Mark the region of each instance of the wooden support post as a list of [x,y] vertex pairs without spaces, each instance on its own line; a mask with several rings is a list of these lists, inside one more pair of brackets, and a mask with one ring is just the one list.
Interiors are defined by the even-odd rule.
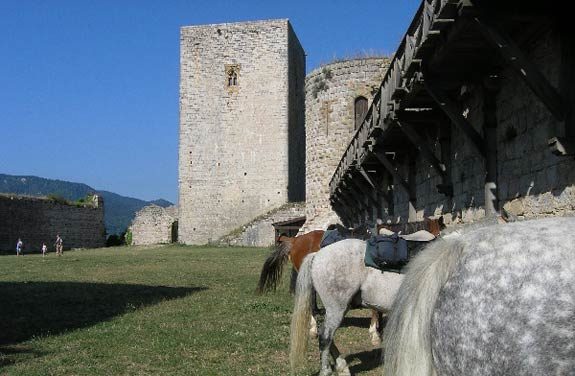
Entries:
[[416,183],[416,153],[409,153],[407,162],[408,166],[408,182],[409,190],[408,188],[409,198],[409,203],[408,222],[417,222],[417,206]]
[[473,127],[462,114],[462,112],[456,102],[452,100],[435,84],[428,78],[428,74],[425,74],[424,85],[427,91],[434,100],[451,120],[472,142],[475,147],[484,158],[485,154],[485,151],[483,138]]
[[344,192],[342,189],[342,193],[352,202],[355,203],[356,211],[355,209],[354,213],[361,212],[364,208],[365,205],[360,198],[353,186],[352,186],[346,181],[345,177],[341,180],[341,184],[347,189]]
[[495,78],[488,78],[484,85],[483,106],[485,143],[486,157],[485,161],[486,167],[486,172],[484,193],[485,197],[485,212],[486,216],[495,216],[499,214],[498,182],[497,163],[497,124],[496,109],[498,86]]
[[445,122],[439,125],[439,140],[441,151],[441,160],[443,161],[446,168],[445,174],[445,178],[440,185],[437,186],[438,191],[443,194],[449,197],[453,197],[453,186],[451,178],[451,127],[449,123],[449,119],[446,119]]
[[498,51],[502,57],[518,74],[544,104],[552,114],[559,121],[563,121],[565,117],[565,107],[561,98],[557,91],[548,81],[535,65],[531,62],[508,35],[504,32],[502,27],[494,20],[486,16],[474,17],[474,22],[485,37]]
[[350,219],[350,222],[355,214],[355,211],[356,205],[354,201],[350,201],[348,197],[344,192],[344,191],[338,188],[337,194],[338,198],[343,204],[342,204],[346,209],[347,215]]
[[334,210],[340,217],[344,223],[349,223],[351,218],[350,219],[350,214],[348,208],[344,205],[342,204],[338,198],[330,200],[331,205]]
[[573,69],[573,65],[575,61],[575,47],[573,46],[575,39],[570,29],[571,25],[559,24],[559,30],[561,50],[560,92],[565,104],[565,111],[564,130],[558,130],[559,134],[548,141],[548,144],[554,154],[560,156],[570,156],[575,155],[575,74]]

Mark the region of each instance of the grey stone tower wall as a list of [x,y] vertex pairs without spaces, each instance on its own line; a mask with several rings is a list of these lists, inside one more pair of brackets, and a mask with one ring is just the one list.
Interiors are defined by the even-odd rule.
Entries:
[[382,80],[389,63],[388,58],[366,58],[343,61],[325,65],[314,70],[306,78],[306,102],[306,222],[301,230],[305,232],[317,229],[324,229],[330,222],[339,221],[329,202],[329,182],[354,132],[355,114],[355,99],[360,96],[367,98],[369,106]]
[[63,239],[64,249],[77,248],[95,248],[105,246],[106,234],[104,223],[104,204],[101,197],[95,196],[92,204],[79,206],[61,203],[45,198],[11,195],[0,195],[0,250],[15,250],[17,239],[21,238],[24,244],[24,253],[40,252],[42,243],[46,243],[50,252],[54,252],[54,243],[58,232]]
[[[217,239],[254,218],[286,203],[291,197],[303,197],[303,156],[298,157],[289,146],[305,144],[303,117],[297,111],[304,111],[296,91],[303,89],[305,69],[304,53],[287,20],[262,21],[183,27],[181,33],[179,183],[179,241],[188,244],[203,244]],[[238,85],[231,88],[227,86],[226,69],[233,65],[238,71]]]

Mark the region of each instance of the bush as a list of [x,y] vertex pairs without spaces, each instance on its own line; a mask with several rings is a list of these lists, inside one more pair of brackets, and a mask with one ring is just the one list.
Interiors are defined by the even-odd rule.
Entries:
[[124,234],[125,241],[125,245],[132,245],[132,232],[129,230],[127,230]]

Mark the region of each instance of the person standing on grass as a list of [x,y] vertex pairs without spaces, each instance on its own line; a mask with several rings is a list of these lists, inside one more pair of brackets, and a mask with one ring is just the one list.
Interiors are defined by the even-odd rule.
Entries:
[[17,256],[19,256],[21,253],[23,256],[23,243],[21,239],[19,237],[18,240],[16,247]]
[[57,255],[61,256],[63,253],[63,241],[59,234],[57,234],[55,245]]
[[43,257],[44,257],[47,251],[47,247],[45,243],[43,243],[42,246],[41,250],[42,252]]

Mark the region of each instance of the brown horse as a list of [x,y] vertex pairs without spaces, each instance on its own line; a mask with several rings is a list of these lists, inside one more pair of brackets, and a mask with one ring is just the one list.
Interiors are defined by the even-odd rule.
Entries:
[[310,253],[317,252],[320,248],[320,244],[325,231],[321,230],[315,230],[299,236],[293,237],[282,235],[278,237],[275,250],[266,260],[263,265],[257,290],[258,293],[263,293],[269,291],[275,290],[280,279],[286,262],[290,260],[292,265],[297,273],[305,257]]

